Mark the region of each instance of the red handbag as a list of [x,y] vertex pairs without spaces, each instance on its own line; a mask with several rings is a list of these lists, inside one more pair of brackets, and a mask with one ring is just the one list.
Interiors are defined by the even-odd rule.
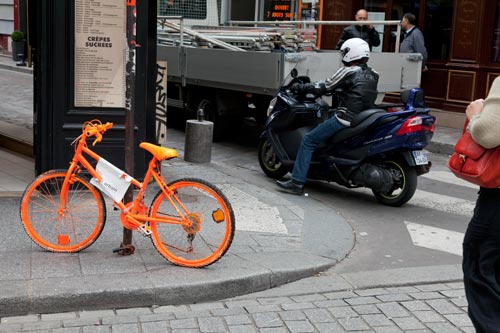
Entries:
[[500,187],[500,146],[491,149],[487,149],[475,142],[469,132],[466,131],[468,121],[466,121],[462,135],[457,142],[453,153],[447,163],[448,167],[457,177],[465,180],[482,187],[491,188],[496,188]]

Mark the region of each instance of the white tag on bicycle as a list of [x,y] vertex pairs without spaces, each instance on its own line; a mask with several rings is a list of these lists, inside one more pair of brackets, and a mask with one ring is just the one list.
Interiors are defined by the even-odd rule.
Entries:
[[93,185],[103,192],[103,193],[111,198],[116,202],[120,202],[123,198],[130,184],[132,177],[103,158],[100,158],[96,166],[96,170],[102,178],[102,180],[100,183],[96,178],[92,178],[90,182]]

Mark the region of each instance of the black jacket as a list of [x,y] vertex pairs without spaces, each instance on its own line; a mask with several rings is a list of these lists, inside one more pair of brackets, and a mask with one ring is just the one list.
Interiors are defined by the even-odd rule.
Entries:
[[349,39],[357,37],[362,39],[368,43],[371,50],[374,45],[376,47],[380,45],[380,40],[379,35],[375,28],[370,29],[365,25],[362,26],[358,25],[352,25],[344,28],[343,32],[337,44],[336,49],[339,50],[344,42]]
[[312,93],[318,96],[330,92],[335,92],[339,99],[337,117],[350,123],[354,116],[362,111],[373,108],[378,92],[377,87],[379,78],[379,74],[371,68],[366,64],[355,65],[347,67],[342,67],[337,70],[331,78],[311,84],[308,92]]

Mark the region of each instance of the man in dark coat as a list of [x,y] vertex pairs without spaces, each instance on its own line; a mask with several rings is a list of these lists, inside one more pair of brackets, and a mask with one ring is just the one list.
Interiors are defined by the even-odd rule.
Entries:
[[[378,33],[375,28],[371,25],[360,24],[352,25],[345,28],[337,44],[336,49],[339,50],[345,41],[351,38],[357,37],[362,39],[368,43],[370,50],[372,50],[372,47],[376,47],[380,45],[380,38]],[[355,16],[355,20],[362,22],[368,20],[368,13],[365,9],[361,9],[357,11]]]

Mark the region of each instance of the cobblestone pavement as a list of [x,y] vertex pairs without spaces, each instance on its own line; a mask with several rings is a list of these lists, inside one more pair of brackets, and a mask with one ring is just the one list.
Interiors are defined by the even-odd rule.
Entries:
[[93,311],[70,312],[51,314],[33,314],[15,317],[3,317],[0,321],[0,332],[37,332],[58,333],[125,332],[129,333],[140,332],[148,333],[163,332],[395,332],[434,332],[438,333],[459,332],[475,332],[467,315],[467,306],[462,283],[435,284],[354,290],[270,297],[264,297],[248,295],[216,302],[185,305]]

